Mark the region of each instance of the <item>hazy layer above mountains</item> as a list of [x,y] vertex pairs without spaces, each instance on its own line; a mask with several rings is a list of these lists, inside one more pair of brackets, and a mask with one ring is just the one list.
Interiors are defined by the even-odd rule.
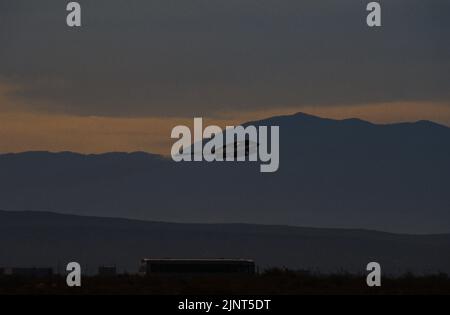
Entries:
[[298,114],[291,116],[275,117],[253,124],[280,125],[280,170],[273,174],[260,174],[259,163],[175,163],[159,156],[143,153],[110,153],[99,155],[83,155],[72,153],[60,153],[34,152],[0,155],[0,208],[8,210],[42,210],[76,214],[177,222],[230,222],[296,225],[300,226],[371,229],[395,232],[422,233],[450,233],[450,128],[425,121],[387,125],[377,125],[355,119],[339,121]]

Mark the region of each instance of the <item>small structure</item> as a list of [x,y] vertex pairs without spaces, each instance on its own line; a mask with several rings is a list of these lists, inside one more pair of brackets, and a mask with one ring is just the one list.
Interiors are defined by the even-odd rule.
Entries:
[[105,277],[113,277],[117,275],[117,271],[116,266],[100,266],[98,269],[98,276]]
[[14,276],[32,278],[45,278],[52,277],[53,275],[53,269],[51,268],[38,268],[35,267],[31,268],[11,268],[10,273],[10,275]]
[[142,259],[141,264],[140,273],[144,275],[232,275],[251,275],[255,274],[255,264],[253,260],[247,259]]

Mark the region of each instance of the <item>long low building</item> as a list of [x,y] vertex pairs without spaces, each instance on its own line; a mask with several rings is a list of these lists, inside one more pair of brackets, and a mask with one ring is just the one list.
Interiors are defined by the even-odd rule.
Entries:
[[255,274],[255,261],[248,259],[142,259],[141,264],[140,273],[146,275],[205,275],[228,274],[235,274],[250,275]]
[[45,278],[53,276],[54,273],[52,268],[39,268],[35,267],[29,268],[24,268],[14,267],[12,268],[2,268],[0,271],[0,275],[9,276],[15,276],[29,278]]

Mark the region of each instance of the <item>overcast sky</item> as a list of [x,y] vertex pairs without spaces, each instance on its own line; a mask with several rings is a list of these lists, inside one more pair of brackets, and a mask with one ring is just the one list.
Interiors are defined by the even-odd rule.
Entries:
[[[220,113],[232,113],[236,117],[245,112],[284,112],[311,107],[318,111],[354,108],[349,112],[364,112],[363,108],[377,104],[402,104],[402,114],[410,103],[416,116],[427,118],[434,113],[450,123],[450,0],[400,0],[382,1],[382,28],[372,30],[366,26],[366,6],[369,1],[353,0],[144,0],[111,0],[79,1],[82,6],[82,28],[76,29],[67,27],[65,6],[70,1],[52,0],[0,0],[0,112],[79,117],[94,116],[112,118],[159,118],[169,120],[175,118],[218,117]],[[400,114],[393,109],[386,112],[386,120]],[[8,134],[4,126],[3,133]]]

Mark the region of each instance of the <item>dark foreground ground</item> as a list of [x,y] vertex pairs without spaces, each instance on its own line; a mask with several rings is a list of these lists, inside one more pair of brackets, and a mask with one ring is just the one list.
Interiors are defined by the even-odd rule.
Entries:
[[395,278],[383,277],[381,288],[369,288],[366,284],[365,276],[357,276],[345,274],[327,275],[314,275],[296,272],[276,270],[272,270],[256,276],[222,277],[143,277],[132,275],[123,275],[109,278],[95,277],[83,277],[81,288],[68,288],[65,283],[65,277],[57,276],[47,279],[31,279],[8,277],[0,278],[0,294],[86,294],[90,295],[107,294],[194,295],[284,295],[311,294],[443,294],[450,295],[450,279],[447,274],[419,277],[408,274]]

